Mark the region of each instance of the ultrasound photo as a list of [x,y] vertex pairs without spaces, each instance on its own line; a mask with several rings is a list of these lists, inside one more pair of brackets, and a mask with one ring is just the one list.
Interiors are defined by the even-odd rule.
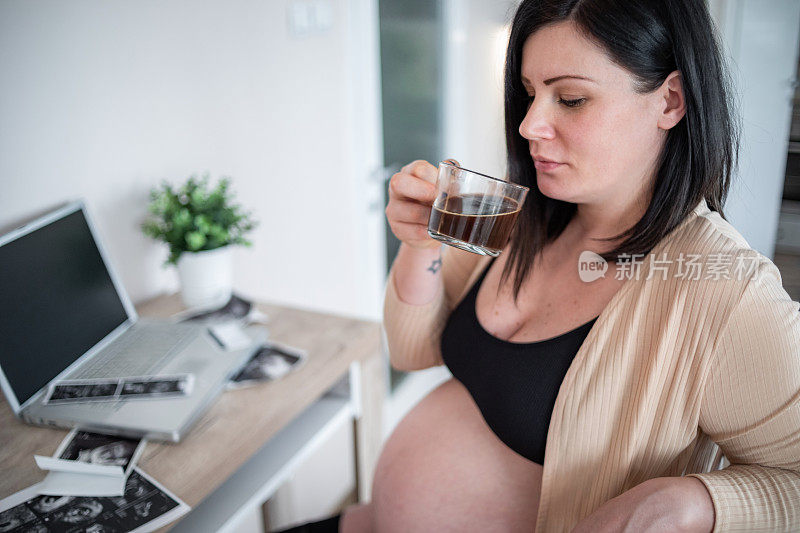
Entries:
[[191,391],[192,380],[190,375],[183,375],[181,376],[163,376],[146,378],[124,378],[120,392],[120,398],[130,399],[131,397],[142,398],[149,397],[180,396],[189,394]]
[[3,512],[0,512],[0,532],[18,531],[22,531],[25,529],[17,529],[30,522],[36,519],[36,515],[26,506],[17,506]]
[[46,403],[61,403],[82,401],[111,400],[115,399],[116,392],[119,385],[119,380],[115,379],[113,380],[94,380],[91,382],[66,381],[55,384],[52,388]]
[[186,317],[183,321],[207,322],[224,321],[234,319],[243,319],[247,317],[253,307],[251,302],[244,299],[234,294],[225,305],[217,309],[203,311]]
[[229,388],[237,388],[277,379],[285,375],[298,366],[304,361],[306,356],[304,352],[290,347],[270,343],[261,346],[246,364],[230,379]]
[[235,321],[247,324],[257,323],[266,324],[268,317],[254,306],[252,302],[237,295],[233,294],[230,299],[224,306],[214,309],[206,309],[201,311],[193,310],[182,311],[172,317],[179,322],[185,322],[190,321],[205,325],[211,325],[224,322]]
[[189,507],[173,496],[138,469],[134,469],[127,481],[124,497],[85,497],[35,496],[0,512],[0,532],[13,532],[18,533],[34,531],[43,533],[130,532],[152,531],[174,520],[189,511]]
[[72,460],[86,463],[115,466],[121,466],[127,474],[134,465],[136,460],[144,447],[145,441],[141,440],[100,434],[76,430],[71,433],[64,441],[54,456],[60,459]]

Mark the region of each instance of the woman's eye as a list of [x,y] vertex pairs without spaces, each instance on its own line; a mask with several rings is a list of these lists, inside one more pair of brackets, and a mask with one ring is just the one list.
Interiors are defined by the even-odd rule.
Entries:
[[[557,102],[566,107],[571,108],[576,108],[582,105],[586,100],[586,98],[568,99],[562,98],[558,98]],[[525,100],[529,108],[535,98],[535,95],[526,95]]]
[[569,108],[573,108],[577,107],[581,105],[585,102],[586,98],[570,99],[566,99],[560,98],[558,102]]

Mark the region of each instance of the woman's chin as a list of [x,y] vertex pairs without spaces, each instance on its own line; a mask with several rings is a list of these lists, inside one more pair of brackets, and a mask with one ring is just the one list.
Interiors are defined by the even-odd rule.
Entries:
[[537,186],[540,192],[545,196],[554,200],[558,200],[566,202],[575,202],[575,198],[577,198],[575,191],[571,191],[561,186],[554,180],[546,179],[548,178],[537,177]]
[[540,172],[541,173],[537,173],[536,184],[539,191],[545,196],[552,199],[575,204],[590,203],[596,202],[602,192],[597,187],[591,185],[573,173],[555,176]]

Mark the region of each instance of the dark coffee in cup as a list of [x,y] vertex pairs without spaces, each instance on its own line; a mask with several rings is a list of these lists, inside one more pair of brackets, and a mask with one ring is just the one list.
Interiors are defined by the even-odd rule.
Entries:
[[428,233],[433,237],[448,243],[450,239],[479,247],[494,255],[498,254],[504,247],[508,241],[520,211],[520,204],[513,199],[503,196],[495,196],[483,194],[464,194],[444,197],[435,203],[429,220]]

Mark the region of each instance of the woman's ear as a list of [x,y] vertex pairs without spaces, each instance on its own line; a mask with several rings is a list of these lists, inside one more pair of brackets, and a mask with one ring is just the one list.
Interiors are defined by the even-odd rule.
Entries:
[[679,71],[674,71],[668,75],[660,88],[658,89],[660,110],[657,126],[661,129],[668,130],[675,126],[685,115],[685,101],[683,88],[681,80],[681,75]]

